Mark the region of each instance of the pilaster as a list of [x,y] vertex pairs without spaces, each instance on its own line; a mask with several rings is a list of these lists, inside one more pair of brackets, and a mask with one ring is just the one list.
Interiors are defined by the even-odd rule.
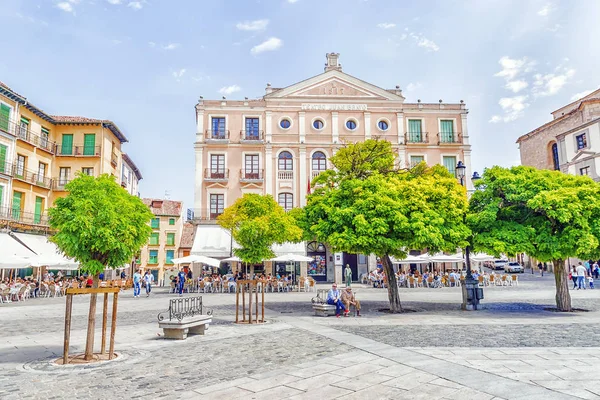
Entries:
[[265,137],[266,143],[271,143],[272,141],[272,112],[270,111],[265,111],[266,120],[265,125]]
[[306,192],[305,188],[307,188],[309,180],[307,178],[307,166],[306,147],[301,144],[299,151],[299,181],[300,179],[299,188],[299,206],[303,208],[306,204]]
[[196,142],[203,142],[204,134],[203,136],[204,128],[204,110],[197,110],[197,121],[196,138]]
[[365,136],[365,140],[371,139],[371,113],[369,112],[364,112],[364,124]]
[[331,113],[332,119],[332,140],[333,144],[338,144],[339,142],[338,120],[338,112],[333,112]]
[[274,197],[275,197],[275,193],[273,191],[273,184],[274,180],[273,171],[273,163],[272,146],[269,140],[265,147],[265,156],[264,160],[265,164],[265,193]]
[[301,143],[305,143],[306,128],[305,119],[305,112],[302,111],[298,113],[299,115],[298,121],[299,127],[299,142]]
[[200,145],[195,145],[195,181],[194,204],[194,210],[195,216],[200,217],[202,212],[203,198],[203,152],[204,148]]
[[404,144],[405,135],[404,124],[404,116],[402,112],[398,112],[400,113],[397,113],[397,123],[398,143],[400,144]]

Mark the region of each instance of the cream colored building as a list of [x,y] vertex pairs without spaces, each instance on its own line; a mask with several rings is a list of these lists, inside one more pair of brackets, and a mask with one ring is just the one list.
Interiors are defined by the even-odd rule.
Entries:
[[[196,234],[196,242],[207,242],[202,231],[204,224],[215,224],[215,218],[244,193],[270,194],[287,210],[305,205],[309,182],[321,172],[331,167],[329,159],[343,144],[378,137],[391,142],[399,164],[404,167],[424,161],[431,165],[440,163],[454,173],[456,164],[461,160],[466,166],[466,177],[471,175],[471,150],[467,125],[467,108],[463,102],[407,103],[398,85],[393,89],[384,89],[343,72],[338,53],[328,53],[323,73],[282,88],[267,85],[265,95],[258,99],[230,100],[200,100],[196,106],[196,137],[195,150],[196,164],[194,218],[200,225]],[[305,243],[299,248],[283,249],[313,256],[315,261],[307,273],[315,275],[321,280],[333,280],[341,264],[350,263],[356,278],[367,270],[367,257],[359,255],[333,255],[322,243]],[[214,241],[223,247],[229,239],[225,236]],[[191,253],[203,254],[203,246],[195,246]],[[467,180],[468,189],[472,189],[471,181]]]
[[139,181],[143,179],[140,171],[136,165],[126,153],[122,153],[122,159],[121,186],[127,190],[131,195],[139,197]]

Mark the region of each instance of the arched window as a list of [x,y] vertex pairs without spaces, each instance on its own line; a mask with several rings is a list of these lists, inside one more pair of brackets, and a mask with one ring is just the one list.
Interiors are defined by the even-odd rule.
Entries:
[[287,151],[284,151],[279,154],[278,159],[278,170],[282,170],[291,171],[293,170],[293,158],[291,153]]
[[557,143],[553,143],[551,148],[552,150],[552,158],[553,162],[554,170],[558,170],[560,169],[559,162],[559,156]]
[[293,207],[293,194],[291,193],[280,193],[278,196],[278,204],[286,211],[290,211]]
[[326,162],[326,157],[324,153],[320,151],[318,151],[312,154],[312,170],[315,171],[323,171],[327,169]]

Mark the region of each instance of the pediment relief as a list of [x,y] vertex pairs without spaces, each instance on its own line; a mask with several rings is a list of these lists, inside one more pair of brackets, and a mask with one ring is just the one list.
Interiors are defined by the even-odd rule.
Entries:
[[333,79],[326,82],[323,82],[306,89],[293,93],[288,96],[293,97],[297,96],[301,97],[308,96],[314,97],[316,96],[320,97],[324,96],[329,97],[351,97],[374,98],[380,97],[366,90],[336,79]]

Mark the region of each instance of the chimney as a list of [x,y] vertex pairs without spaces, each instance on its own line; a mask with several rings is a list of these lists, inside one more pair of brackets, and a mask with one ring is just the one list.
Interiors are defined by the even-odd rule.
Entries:
[[332,70],[337,70],[341,71],[342,70],[342,66],[340,65],[338,61],[339,57],[339,53],[332,53],[334,52],[326,54],[327,63],[325,65],[325,69],[324,69],[326,72]]
[[267,83],[267,85],[265,91],[267,95],[273,92],[272,87],[270,83]]

